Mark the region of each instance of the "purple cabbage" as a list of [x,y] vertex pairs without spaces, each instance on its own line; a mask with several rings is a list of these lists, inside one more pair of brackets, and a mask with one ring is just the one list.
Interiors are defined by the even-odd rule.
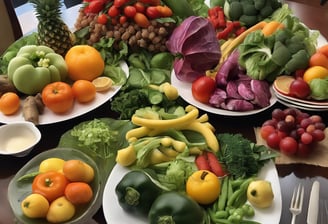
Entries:
[[217,65],[221,57],[221,53],[219,43],[217,39],[215,30],[209,20],[203,17],[191,16],[186,19],[176,28],[174,30],[166,44],[169,51],[177,57],[174,62],[174,70],[177,77],[180,81],[192,82],[199,77],[204,75],[207,70],[212,69]]

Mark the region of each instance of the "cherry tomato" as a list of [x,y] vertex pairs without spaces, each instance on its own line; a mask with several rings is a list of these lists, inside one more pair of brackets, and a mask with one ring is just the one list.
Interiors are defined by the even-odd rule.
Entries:
[[116,7],[114,5],[112,6],[108,9],[108,15],[113,18],[114,17],[118,16],[120,14],[120,10]]
[[74,97],[73,92],[71,86],[64,82],[54,82],[47,85],[46,85],[42,91],[42,100],[46,107],[48,108],[55,113],[64,113],[71,109],[73,106],[74,101]]
[[105,25],[107,23],[108,19],[106,15],[107,14],[100,14],[97,19],[97,23]]
[[84,9],[84,12],[87,13],[98,13],[103,9],[104,5],[104,1],[102,0],[95,0],[91,1]]
[[128,2],[125,0],[114,0],[114,6],[118,8],[122,6],[126,3]]
[[147,28],[150,24],[150,22],[146,16],[144,14],[137,12],[133,18],[136,24],[141,27],[143,28]]
[[137,11],[135,7],[130,5],[129,5],[125,7],[124,8],[124,13],[127,17],[132,18],[134,17]]
[[125,23],[126,21],[127,23],[127,17],[125,16],[120,16],[119,21],[119,22],[121,25]]
[[290,155],[294,155],[297,151],[298,147],[298,143],[297,142],[294,138],[287,136],[283,138],[282,138],[279,144],[279,148],[282,152],[287,154]]
[[145,8],[146,8],[144,4],[140,2],[136,2],[134,5],[134,7],[135,7],[137,12],[144,13],[145,12]]
[[162,18],[163,17],[169,17],[173,15],[173,13],[171,9],[172,8],[167,7],[169,6],[164,6],[160,5],[158,6],[156,6],[158,11],[159,11],[159,12]]
[[158,10],[157,6],[149,6],[148,8],[147,6],[146,13],[147,17],[151,19],[155,19],[161,17],[160,11]]
[[215,80],[210,77],[206,76],[201,76],[192,83],[192,94],[195,99],[203,103],[208,103],[211,96],[216,88],[216,84]]
[[64,195],[65,189],[67,185],[69,182],[66,177],[62,173],[54,171],[49,171],[47,172],[38,174],[34,179],[32,185],[32,191],[33,193],[37,193],[42,195],[50,202],[54,200],[59,197]]

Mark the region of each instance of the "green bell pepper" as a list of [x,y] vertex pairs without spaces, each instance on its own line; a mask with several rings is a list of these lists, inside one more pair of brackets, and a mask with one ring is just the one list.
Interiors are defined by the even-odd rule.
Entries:
[[19,50],[14,58],[9,61],[8,68],[8,76],[10,81],[12,81],[17,90],[25,94],[29,95],[33,95],[42,91],[43,88],[48,84],[57,81],[64,81],[67,76],[67,66],[65,61],[63,57],[55,52],[50,48],[46,46],[40,45],[41,46],[33,45],[26,45]]
[[141,170],[133,170],[124,175],[120,182],[116,186],[115,190],[120,206],[125,210],[132,213],[143,216],[147,215],[152,204],[155,199],[162,193],[162,189],[153,181],[153,177],[147,172],[147,173]]
[[150,209],[148,216],[150,224],[186,224],[184,223],[193,224],[202,224],[204,219],[204,211],[196,202],[186,195],[175,191],[170,191],[172,192],[167,192],[162,194],[155,200]]

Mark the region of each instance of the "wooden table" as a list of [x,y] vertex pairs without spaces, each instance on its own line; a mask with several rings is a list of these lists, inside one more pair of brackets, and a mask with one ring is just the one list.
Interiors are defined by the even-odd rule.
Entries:
[[[98,108],[84,115],[66,122],[63,122],[47,125],[38,126],[42,134],[42,139],[29,156],[23,158],[19,158],[8,156],[0,156],[0,222],[5,224],[14,223],[14,217],[7,199],[7,188],[11,179],[20,168],[33,157],[43,151],[56,147],[60,137],[64,132],[83,121],[103,117],[111,117],[116,118],[118,115],[110,111],[110,102],[108,102]],[[301,164],[293,165],[277,165],[282,196],[282,206],[281,224],[290,223],[291,217],[288,209],[290,202],[293,187],[299,182],[305,183],[305,198],[303,212],[297,219],[299,224],[305,224],[308,199],[311,185],[314,180],[320,181],[321,185],[321,189],[328,189],[328,168],[314,166]],[[278,103],[271,108],[259,114],[243,117],[230,117],[210,114],[210,121],[216,128],[218,132],[241,133],[246,137],[254,141],[255,139],[253,127],[258,127],[271,116],[271,113],[274,108],[284,108],[284,106]],[[328,31],[326,23],[323,21],[328,21],[328,11],[326,7],[322,8],[319,6],[309,6],[305,4],[293,1],[284,1],[288,3],[297,16],[310,28],[320,30],[323,35],[328,39]],[[100,209],[92,219],[99,223],[105,223],[102,209]],[[319,197],[328,199],[328,191],[322,190]],[[327,113],[317,113],[323,116],[325,124],[328,125],[328,120]]]

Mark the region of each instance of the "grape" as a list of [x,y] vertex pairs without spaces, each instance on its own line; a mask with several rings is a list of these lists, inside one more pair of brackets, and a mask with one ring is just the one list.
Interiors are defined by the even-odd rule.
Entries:
[[292,155],[296,153],[298,148],[298,142],[293,138],[289,136],[286,137],[282,139],[281,140],[279,144],[279,149],[284,153],[289,154],[287,155]]
[[313,142],[313,137],[310,133],[306,132],[304,132],[301,136],[301,141],[303,144],[307,144],[307,145]]
[[270,125],[265,125],[267,126],[262,126],[260,130],[261,137],[266,140],[268,136],[269,135],[274,132],[275,132],[276,129],[274,129],[276,128]]
[[317,123],[322,122],[322,118],[318,115],[312,115],[311,117],[310,115],[310,119],[314,122],[312,123]]
[[323,130],[317,129],[315,130],[311,133],[313,137],[314,140],[318,142],[323,140],[325,138],[325,134]]
[[312,124],[312,120],[309,118],[304,118],[306,119],[301,120],[300,125],[302,128],[306,129],[308,125]]
[[277,132],[274,132],[270,134],[267,137],[266,142],[269,147],[275,149],[279,149],[279,144],[281,140],[281,138]]
[[314,122],[315,128],[315,129],[324,130],[325,130],[326,126],[324,123],[320,122],[316,122],[315,124]]
[[323,122],[321,116],[317,115],[310,115],[297,109],[293,108],[288,108],[284,110],[278,109],[272,110],[272,119],[268,120],[264,122],[261,128],[261,135],[263,139],[265,139],[268,146],[274,149],[280,149],[284,153],[288,155],[307,156],[312,150],[312,145],[313,143],[321,141],[325,139],[325,130],[326,126]]
[[276,119],[278,121],[283,120],[285,118],[285,114],[282,110],[277,108],[278,109],[274,109],[272,112],[272,118]]

